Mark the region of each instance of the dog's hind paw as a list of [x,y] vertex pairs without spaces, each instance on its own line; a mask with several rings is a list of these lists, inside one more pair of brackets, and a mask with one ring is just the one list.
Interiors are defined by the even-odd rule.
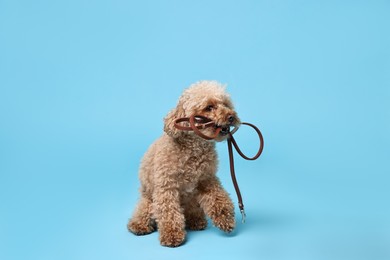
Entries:
[[128,230],[134,234],[137,235],[146,235],[151,233],[155,231],[156,229],[154,225],[149,223],[147,224],[139,223],[135,221],[131,220],[130,220],[127,226]]
[[187,229],[195,231],[202,230],[206,229],[208,224],[206,218],[201,218],[199,219],[191,219],[190,221],[186,221],[186,227]]

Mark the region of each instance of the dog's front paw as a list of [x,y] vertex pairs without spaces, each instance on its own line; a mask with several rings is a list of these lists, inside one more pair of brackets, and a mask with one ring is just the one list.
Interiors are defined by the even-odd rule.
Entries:
[[227,233],[228,233],[232,232],[235,227],[235,221],[234,210],[226,208],[223,208],[219,213],[215,215],[213,219],[212,219],[215,226]]
[[186,234],[185,230],[172,227],[166,227],[160,230],[159,229],[160,235],[160,242],[162,246],[173,247],[177,247],[184,243],[186,235]]

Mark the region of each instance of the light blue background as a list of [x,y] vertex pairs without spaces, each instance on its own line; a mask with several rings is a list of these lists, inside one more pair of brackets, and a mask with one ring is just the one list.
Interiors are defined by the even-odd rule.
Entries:
[[[52,1],[38,0],[34,1],[0,0],[0,259],[301,259],[390,259],[389,161],[390,149],[390,1],[333,0],[327,1],[282,0],[266,1],[90,1],[82,0]],[[140,159],[147,148],[162,132],[162,118],[174,106],[183,88],[201,79],[214,79],[227,84],[242,120],[254,123],[262,129],[266,143],[263,156],[253,163],[236,157],[236,169],[247,212],[247,224],[238,223],[236,231],[228,236],[211,226],[204,232],[189,232],[186,245],[175,249],[160,247],[157,233],[139,238],[127,232],[126,224],[137,202],[139,185],[137,171]],[[226,144],[221,142],[218,146],[220,157],[220,178],[236,203],[236,198],[229,174]],[[247,153],[254,152],[257,144],[254,134],[247,128],[237,132],[237,141]]]

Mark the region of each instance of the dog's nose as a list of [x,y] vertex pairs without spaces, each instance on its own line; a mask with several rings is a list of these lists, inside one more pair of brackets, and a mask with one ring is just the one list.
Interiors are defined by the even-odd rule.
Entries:
[[229,123],[233,123],[235,121],[235,117],[231,115],[228,117],[228,119]]

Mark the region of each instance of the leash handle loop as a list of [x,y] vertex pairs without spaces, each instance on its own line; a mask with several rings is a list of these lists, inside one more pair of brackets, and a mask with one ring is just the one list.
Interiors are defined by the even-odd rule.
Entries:
[[[202,138],[207,140],[211,140],[216,138],[220,132],[221,130],[220,128],[216,128],[216,130],[213,136],[208,136],[204,134],[199,130],[201,129],[205,129],[209,127],[215,127],[215,123],[210,119],[206,117],[197,115],[193,115],[188,118],[179,118],[174,121],[174,125],[177,129],[187,131],[192,131]],[[180,123],[184,123],[183,122],[189,123],[190,126],[185,126]]]
[[[221,128],[216,128],[216,130],[213,136],[208,136],[203,134],[195,124],[196,122],[196,115],[195,117],[194,115],[190,117],[189,120],[191,128],[196,134],[204,139],[209,140],[215,139],[217,137],[221,130]],[[204,128],[200,128],[203,129],[207,126],[204,126],[208,123],[200,125]],[[215,126],[215,124],[211,121],[213,124],[211,125],[210,123],[210,126]],[[200,117],[206,119],[208,118],[202,117]]]

